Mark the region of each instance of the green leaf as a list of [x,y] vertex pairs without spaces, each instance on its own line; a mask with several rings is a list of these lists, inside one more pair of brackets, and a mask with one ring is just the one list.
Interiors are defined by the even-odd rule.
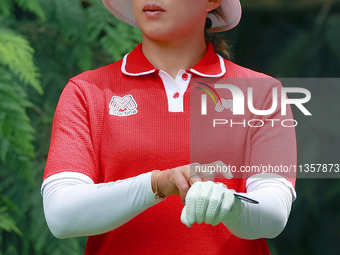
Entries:
[[96,40],[99,36],[101,32],[104,32],[106,28],[111,27],[116,27],[116,24],[120,22],[115,16],[110,13],[102,3],[102,1],[98,0],[92,0],[93,4],[92,6],[87,9],[88,22],[89,36],[89,41],[92,42]]
[[57,16],[63,36],[67,40],[71,43],[77,42],[81,39],[86,38],[87,25],[85,12],[81,6],[80,1],[76,0],[60,0],[56,2],[56,12]]
[[[46,19],[45,14],[39,2],[39,0],[15,0],[18,4],[19,6],[25,10],[27,10],[35,14],[43,21],[47,20]],[[0,0],[2,1],[4,0]]]
[[92,0],[93,4],[87,11],[89,21],[88,24],[89,34],[89,38],[90,42],[98,40],[98,36],[102,36],[99,41],[106,51],[107,51],[113,56],[114,60],[119,60],[126,54],[134,49],[137,44],[142,41],[142,34],[140,30],[125,23],[117,18],[111,13],[107,10],[100,0]]
[[77,60],[79,66],[82,70],[83,71],[89,70],[92,66],[92,60],[91,62],[92,55],[92,51],[89,45],[85,44],[81,44],[79,43],[77,44],[76,44],[73,50],[73,55]]
[[13,81],[13,78],[10,73],[0,66],[0,121],[0,136],[1,162],[7,162],[7,156],[11,155],[12,160],[7,163],[12,164],[16,164],[12,154],[15,152],[21,155],[33,156],[34,152],[32,143],[34,130],[30,124],[30,120],[26,112],[26,108],[32,105],[27,99],[27,95],[20,85]]
[[35,66],[33,62],[33,55],[34,51],[30,44],[26,39],[10,30],[2,28],[0,28],[0,64],[8,67],[13,73],[17,75],[20,80],[30,85],[37,91],[42,95],[43,91],[40,85],[39,75]]
[[22,235],[22,233],[17,226],[15,220],[8,214],[7,209],[6,207],[0,207],[0,228],[3,229],[8,232],[12,232],[13,231],[19,235]]
[[141,36],[140,30],[122,22],[118,22],[116,28],[108,27],[107,26],[105,30],[106,34],[100,41],[104,47],[113,57],[116,61],[122,58],[126,54],[130,52],[142,39],[142,34]]

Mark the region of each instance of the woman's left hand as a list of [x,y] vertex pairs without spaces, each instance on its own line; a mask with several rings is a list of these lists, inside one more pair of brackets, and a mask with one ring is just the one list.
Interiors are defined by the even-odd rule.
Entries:
[[197,182],[192,185],[189,190],[186,196],[185,201],[185,206],[182,211],[181,220],[186,226],[191,227],[196,221],[199,225],[203,222],[210,224],[214,226],[219,224],[225,219],[232,207],[234,203],[235,199],[234,193],[228,189],[224,184],[220,183],[216,183],[210,181],[206,182]]

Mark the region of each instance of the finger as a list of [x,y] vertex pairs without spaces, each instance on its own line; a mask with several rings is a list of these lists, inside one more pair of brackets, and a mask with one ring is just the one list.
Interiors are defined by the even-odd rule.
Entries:
[[229,190],[226,188],[224,188],[222,202],[221,207],[219,211],[212,224],[214,226],[218,224],[223,221],[231,209],[232,206],[235,200],[235,198],[234,193]]
[[213,191],[210,197],[208,206],[206,212],[205,219],[204,217],[204,222],[207,224],[212,224],[219,211],[221,207],[222,199],[224,191],[222,184],[215,184],[213,190]]
[[182,223],[186,225],[186,226],[190,228],[190,227],[193,225],[189,223],[187,219],[187,218],[186,214],[187,216],[186,207],[185,205],[183,209],[182,208],[181,219]]
[[192,225],[196,220],[196,194],[199,192],[200,188],[200,182],[196,182],[198,183],[194,183],[194,185],[190,187],[190,188],[185,199],[186,215],[186,217],[188,224]]
[[203,178],[202,181],[205,182],[211,181],[212,183],[214,180],[214,178]]
[[204,182],[200,184],[201,188],[200,192],[197,193],[196,210],[196,222],[200,225],[203,221],[205,217],[206,213],[206,211],[213,188],[214,183],[210,182]]
[[199,177],[203,179],[203,181],[213,181],[215,174],[215,170],[216,172],[215,166],[211,164],[203,164],[202,166],[201,164],[199,168],[196,168],[196,172],[199,176]]
[[194,185],[195,182],[201,182],[204,180],[200,178],[202,177],[200,177],[196,174],[195,174],[191,176],[190,175],[189,181],[188,179],[190,186]]
[[[189,184],[192,186],[195,182],[201,182],[202,180],[202,179],[199,175],[199,170],[201,165],[198,163],[192,163],[188,166],[190,167],[190,171],[189,173],[190,175],[188,179],[189,180]],[[197,173],[196,171],[197,169]]]
[[185,199],[188,191],[190,187],[189,188],[189,184],[186,178],[181,174],[179,175],[177,175],[174,185],[178,188],[179,192],[180,197],[181,195],[181,200],[184,205],[185,203]]
[[185,172],[189,172],[189,166],[187,165],[185,166],[181,166],[174,169],[172,169],[172,175],[170,179],[171,184],[174,186],[174,193],[177,195],[181,196],[181,200],[184,205],[185,203],[185,198],[188,190],[190,186],[189,184],[186,175],[188,174]]
[[222,172],[223,170],[225,171],[227,170],[227,166],[221,161],[217,161],[215,162],[201,165],[200,167],[196,169],[196,171],[198,174],[203,180],[204,181],[212,181],[215,179],[215,175]]
[[229,179],[231,179],[233,176],[230,170],[230,166],[228,166],[222,161],[216,161],[210,164],[216,169],[216,171],[214,175],[215,177],[218,174],[222,174],[224,178]]
[[233,175],[231,171],[230,170],[230,166],[228,166],[221,161],[217,161],[216,163],[221,165],[219,166],[222,166],[222,174],[224,178],[229,179],[233,178]]

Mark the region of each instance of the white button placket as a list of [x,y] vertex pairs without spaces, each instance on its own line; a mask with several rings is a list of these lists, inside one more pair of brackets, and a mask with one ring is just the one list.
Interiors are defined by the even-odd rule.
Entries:
[[180,70],[177,75],[175,79],[174,79],[167,73],[161,70],[160,70],[158,74],[162,80],[166,92],[168,103],[168,108],[169,112],[183,112],[184,110],[184,94],[189,86],[191,75],[190,73],[186,73],[184,70]]

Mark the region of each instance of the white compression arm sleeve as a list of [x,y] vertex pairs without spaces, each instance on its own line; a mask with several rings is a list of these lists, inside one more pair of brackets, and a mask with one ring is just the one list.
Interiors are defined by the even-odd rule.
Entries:
[[43,201],[45,217],[52,234],[58,238],[64,238],[95,235],[107,232],[121,226],[146,209],[158,203],[160,200],[155,199],[151,185],[151,172],[128,179],[109,183],[97,184],[93,184],[92,180],[84,174],[76,173],[62,173],[51,176],[44,181],[42,188]]
[[295,191],[292,185],[288,181],[283,178],[268,178],[264,179],[254,178],[250,178],[247,182],[247,193],[237,193],[253,199],[259,202],[259,204],[254,204],[235,199],[236,205],[230,210],[230,215],[224,225],[236,236],[245,239],[274,238],[282,232],[288,220],[291,209],[292,203],[296,197]]

